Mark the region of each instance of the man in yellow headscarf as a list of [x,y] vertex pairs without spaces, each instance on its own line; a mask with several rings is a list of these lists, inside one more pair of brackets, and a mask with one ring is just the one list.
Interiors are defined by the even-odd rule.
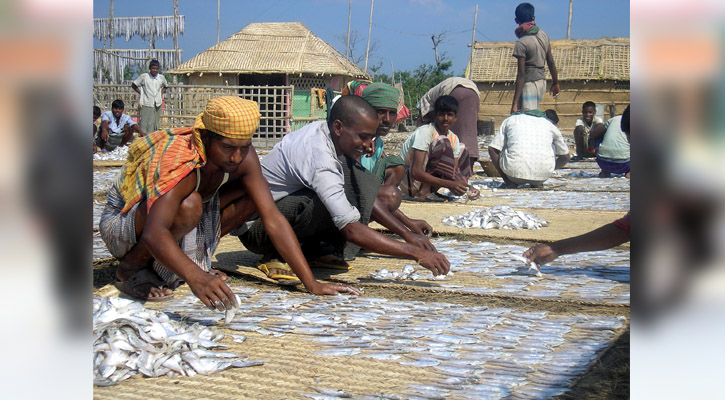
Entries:
[[157,131],[135,141],[130,147],[127,161],[109,192],[100,223],[100,234],[112,254],[119,259],[116,287],[129,296],[148,301],[161,301],[173,296],[173,291],[180,283],[187,282],[193,292],[207,307],[221,311],[237,305],[233,293],[223,281],[227,276],[211,269],[211,258],[221,237],[240,225],[256,212],[264,223],[272,240],[307,289],[314,294],[359,293],[349,286],[322,284],[314,279],[290,225],[277,209],[261,171],[260,163],[252,144],[252,136],[259,123],[260,113],[256,103],[233,96],[213,98],[197,118],[193,127]]

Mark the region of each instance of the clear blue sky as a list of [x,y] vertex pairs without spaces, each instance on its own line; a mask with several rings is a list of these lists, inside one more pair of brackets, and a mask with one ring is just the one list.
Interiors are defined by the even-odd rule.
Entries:
[[[438,48],[453,62],[453,73],[462,74],[469,59],[475,6],[479,5],[476,32],[476,41],[514,41],[514,10],[519,1],[480,0],[476,1],[450,0],[378,0],[374,2],[371,40],[379,41],[379,48],[367,65],[384,63],[380,72],[390,75],[392,62],[396,71],[411,70],[422,64],[433,64],[435,60],[431,35],[447,32]],[[252,22],[300,22],[344,55],[345,47],[344,37],[347,31],[348,0],[221,0],[220,42]],[[630,3],[625,0],[596,1],[592,0],[574,0],[571,34],[572,39],[588,39],[606,37],[629,37]],[[185,32],[179,39],[179,47],[183,49],[182,60],[186,61],[216,43],[217,25],[217,0],[179,0],[179,13],[185,16]],[[566,38],[569,1],[565,0],[531,1],[536,9],[536,23],[554,39]],[[114,17],[152,16],[173,15],[173,0],[114,0]],[[363,50],[367,40],[370,11],[370,0],[352,0],[351,30],[357,30],[361,36],[360,45]],[[94,0],[93,18],[109,17],[110,0]],[[135,38],[126,43],[124,38],[116,38],[113,46],[117,48],[148,48],[148,43]],[[156,41],[157,48],[173,48],[173,38]],[[94,47],[100,48],[102,43],[94,38]]]

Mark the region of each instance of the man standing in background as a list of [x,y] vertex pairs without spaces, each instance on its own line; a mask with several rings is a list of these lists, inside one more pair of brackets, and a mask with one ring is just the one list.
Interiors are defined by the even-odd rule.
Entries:
[[149,73],[143,73],[130,85],[140,96],[141,113],[139,125],[144,132],[151,133],[160,129],[159,124],[163,99],[168,84],[164,75],[159,74],[160,64],[157,60],[151,60],[149,64]]

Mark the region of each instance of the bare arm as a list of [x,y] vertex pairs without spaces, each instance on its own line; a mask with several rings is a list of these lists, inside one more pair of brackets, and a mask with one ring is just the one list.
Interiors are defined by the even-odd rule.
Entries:
[[432,271],[434,275],[445,274],[450,270],[450,264],[443,254],[437,252],[425,250],[407,243],[400,242],[389,238],[363,224],[358,222],[354,222],[347,225],[340,231],[346,240],[359,246],[367,250],[394,256],[418,261],[424,267]]
[[522,255],[527,258],[527,262],[535,262],[539,265],[543,265],[552,261],[561,255],[608,249],[622,244],[630,240],[630,235],[628,231],[617,227],[614,223],[610,223],[590,232],[578,236],[557,241],[551,244],[539,244],[530,248]]
[[565,155],[559,155],[555,157],[555,169],[560,169],[564,167],[569,161],[571,157],[567,154]]
[[607,129],[605,128],[604,124],[598,123],[594,125],[590,131],[589,136],[590,139],[598,139],[603,138],[604,134],[605,134]]
[[447,180],[436,177],[424,171],[423,163],[425,158],[426,152],[418,149],[412,149],[413,154],[411,164],[411,176],[416,180],[430,185],[434,187],[443,187],[447,188],[456,195],[459,196],[465,193],[467,189],[467,184],[458,180]]
[[300,279],[307,290],[314,294],[335,294],[345,292],[356,294],[362,294],[358,290],[346,285],[323,284],[316,281],[301,250],[299,242],[289,223],[279,211],[271,195],[268,182],[263,177],[258,157],[255,151],[251,148],[248,155],[240,166],[243,182],[246,192],[250,195],[264,227],[274,246],[285,261],[289,264],[296,276]]
[[104,142],[109,140],[109,121],[105,120],[106,121],[102,121],[101,126],[101,135],[100,133],[101,138]]
[[131,87],[139,94],[141,94],[141,90],[140,89],[135,83],[131,83]]
[[141,240],[151,253],[153,257],[189,284],[192,291],[207,307],[214,309],[213,304],[220,301],[228,308],[232,305],[237,305],[235,297],[226,284],[217,276],[205,272],[183,252],[171,234],[170,229],[178,213],[180,205],[185,199],[196,200],[201,206],[201,197],[194,190],[196,182],[195,174],[189,174],[184,178],[172,189],[157,200],[153,205],[147,216],[142,235]]
[[398,209],[393,212],[394,216],[413,232],[424,235],[429,236],[432,234],[433,230],[431,226],[424,220],[414,219],[407,217],[402,211]]
[[558,79],[558,74],[553,57],[550,45],[547,51],[546,59],[549,70],[552,77],[552,85],[550,91],[553,97],[557,97],[560,92],[559,80]]
[[518,111],[518,107],[520,98],[522,93],[525,82],[525,57],[517,57],[517,72],[515,84],[515,88],[513,100],[512,102],[511,113]]
[[147,135],[146,134],[140,127],[139,124],[133,124],[131,128],[140,135],[139,136],[139,137],[143,137]]
[[403,222],[387,209],[387,207],[378,199],[376,199],[372,210],[371,219],[379,223],[405,240],[406,242],[427,250],[436,251],[427,236],[412,232]]

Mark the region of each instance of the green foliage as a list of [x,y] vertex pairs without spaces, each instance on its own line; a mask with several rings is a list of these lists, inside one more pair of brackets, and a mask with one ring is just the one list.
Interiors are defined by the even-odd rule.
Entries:
[[430,89],[444,80],[455,75],[455,74],[449,71],[452,65],[452,61],[444,61],[439,66],[426,64],[421,65],[412,72],[404,71],[397,73],[395,77],[396,82],[402,82],[405,95],[405,104],[411,112],[411,118],[416,119],[418,115],[415,107],[419,99]]

